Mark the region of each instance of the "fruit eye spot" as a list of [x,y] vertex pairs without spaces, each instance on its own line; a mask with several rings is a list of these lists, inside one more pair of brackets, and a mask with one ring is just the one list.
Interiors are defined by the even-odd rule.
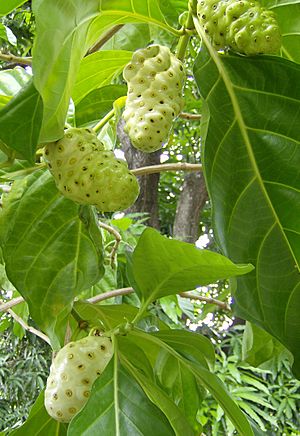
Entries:
[[[67,378],[67,374],[63,373],[61,375],[61,379],[63,380],[67,380],[68,376]],[[51,384],[56,384],[54,383],[53,383]]]
[[90,395],[90,391],[85,391],[83,394],[84,397],[88,398]]
[[162,59],[161,58],[157,58],[157,63],[162,63]]
[[86,196],[87,197],[89,198],[90,196],[91,195],[87,193]]
[[104,351],[106,350],[106,347],[103,345],[101,345],[100,348],[103,352]]
[[97,375],[101,375],[101,370],[97,370],[96,373]]
[[149,120],[151,121],[149,122],[154,123],[154,120],[152,119]]
[[58,145],[58,150],[59,152],[63,152],[64,150],[63,146],[61,144],[59,147]]
[[88,358],[93,359],[95,358],[95,354],[93,352],[89,352],[88,354]]
[[82,166],[82,171],[87,171],[88,167],[84,166],[83,168]]
[[58,397],[57,393],[54,393],[52,397],[53,397],[54,400],[57,400],[58,398]]
[[158,103],[163,104],[164,104],[164,101],[162,100]]
[[81,148],[80,146],[80,151],[85,151],[85,147],[83,145]]
[[170,77],[173,77],[174,75],[171,71],[168,73]]
[[68,409],[69,413],[75,414],[77,410],[75,409],[77,408],[72,407]]
[[86,378],[87,379],[82,379],[82,384],[88,385],[90,382],[90,380]]
[[68,397],[72,397],[73,393],[73,392],[69,389],[65,391],[66,396]]
[[63,415],[64,414],[60,411],[57,411],[56,413],[57,417],[61,418]]
[[84,370],[85,368],[86,367],[82,364],[81,364],[76,367],[80,370]]
[[74,357],[75,356],[71,353],[69,354],[68,355],[68,359],[73,359]]
[[74,157],[70,159],[69,162],[70,165],[74,165],[77,161],[78,160]]

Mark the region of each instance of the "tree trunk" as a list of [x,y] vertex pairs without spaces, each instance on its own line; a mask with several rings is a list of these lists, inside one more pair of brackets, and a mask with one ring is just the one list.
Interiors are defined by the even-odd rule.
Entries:
[[186,173],[184,180],[183,187],[178,201],[173,229],[173,237],[186,242],[193,243],[199,238],[199,226],[200,214],[205,203],[208,199],[208,195],[203,174],[202,172],[192,172],[190,173]]
[[[143,212],[149,214],[148,226],[149,225],[159,230],[158,195],[159,173],[149,175],[139,176],[138,179],[140,187],[140,193],[138,198],[134,205],[129,208],[126,212],[135,213]],[[118,124],[117,131],[120,142],[130,169],[159,164],[161,151],[160,150],[153,153],[143,153],[132,146],[129,137],[124,131],[124,121],[122,118]]]

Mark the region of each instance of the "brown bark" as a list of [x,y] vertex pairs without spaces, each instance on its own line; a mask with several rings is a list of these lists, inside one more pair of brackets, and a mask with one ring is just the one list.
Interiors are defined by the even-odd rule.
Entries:
[[201,211],[208,199],[208,195],[203,174],[199,172],[186,173],[184,180],[183,187],[178,201],[173,229],[173,237],[193,244],[199,237],[199,223]]
[[[144,212],[150,215],[147,224],[159,230],[158,198],[159,173],[152,174],[137,177],[140,185],[140,193],[138,198],[134,205],[127,210],[127,212],[132,213]],[[118,124],[117,131],[120,142],[130,169],[140,168],[145,166],[156,165],[160,164],[160,156],[161,152],[159,151],[152,153],[143,153],[132,146],[129,137],[124,131],[124,121],[122,118]]]

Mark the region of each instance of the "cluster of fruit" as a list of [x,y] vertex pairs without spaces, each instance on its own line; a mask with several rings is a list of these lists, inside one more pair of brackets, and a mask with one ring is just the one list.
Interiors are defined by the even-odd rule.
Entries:
[[69,422],[83,407],[87,401],[90,395],[91,388],[97,377],[101,375],[109,362],[113,354],[113,347],[109,338],[97,336],[89,336],[78,341],[69,343],[58,352],[52,363],[45,391],[45,407],[50,416],[61,422]]
[[197,6],[197,16],[199,21],[205,32],[210,38],[214,47],[219,50],[228,47],[235,51],[248,55],[277,53],[281,45],[281,36],[279,27],[273,12],[264,8],[258,2],[250,0],[199,0]]

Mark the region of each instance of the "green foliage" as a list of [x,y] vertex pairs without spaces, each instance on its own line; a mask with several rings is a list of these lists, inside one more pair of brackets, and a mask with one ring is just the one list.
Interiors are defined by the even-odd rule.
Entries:
[[[211,45],[193,13],[197,2],[184,0],[91,0],[87,5],[77,0],[33,0],[35,27],[32,81],[17,69],[0,73],[1,205],[0,217],[1,265],[1,286],[5,301],[18,291],[27,302],[15,312],[48,334],[55,350],[67,342],[85,337],[93,327],[101,334],[112,339],[115,357],[95,383],[85,407],[74,418],[68,428],[49,418],[43,405],[43,393],[39,396],[26,423],[14,432],[22,434],[89,434],[102,433],[123,436],[138,434],[195,435],[204,432],[250,436],[266,430],[294,433],[299,385],[278,372],[290,371],[283,357],[290,356],[284,345],[293,353],[295,373],[299,373],[299,227],[298,223],[299,129],[295,114],[299,113],[299,70],[297,45],[300,31],[294,18],[289,22],[287,13],[296,12],[297,2],[282,3],[265,2],[264,6],[276,9],[283,32],[282,56],[243,57],[230,53],[218,53]],[[163,158],[175,162],[202,162],[213,210],[213,229],[210,229],[210,204],[203,214],[201,226],[209,234],[210,250],[200,250],[191,245],[168,238],[145,226],[141,216],[102,216],[91,206],[78,204],[61,196],[41,157],[44,144],[62,138],[65,127],[83,125],[100,131],[98,135],[113,150],[116,140],[116,126],[122,114],[126,89],[120,74],[135,49],[144,47],[149,43],[164,44],[182,61],[187,53],[188,83],[185,88],[186,111],[201,114],[201,124],[180,120],[176,125]],[[227,302],[232,293],[236,314],[256,324],[248,324],[244,338],[242,363],[239,348],[230,343],[226,351],[217,345],[221,334],[202,324],[222,303],[201,305],[191,302],[185,306],[177,294],[189,290],[198,297],[213,296]],[[182,175],[174,179],[164,174],[160,196],[167,188],[170,198],[176,198],[180,191]],[[170,203],[162,227],[168,235],[176,202]],[[26,43],[19,37],[14,54],[26,54]],[[1,21],[2,37],[10,45],[5,19]],[[22,3],[9,1],[2,12],[7,13]],[[83,300],[96,295],[99,302]],[[215,317],[219,326],[225,314]],[[195,334],[188,330],[187,325],[197,329]],[[211,242],[213,232],[219,245]],[[191,32],[194,36],[187,50]],[[217,351],[215,373],[215,347]]]
[[[217,346],[218,350],[215,371],[228,388],[231,394],[241,409],[248,413],[261,430],[269,434],[292,435],[298,435],[299,425],[300,425],[298,412],[300,405],[300,383],[291,376],[289,361],[285,358],[274,360],[258,368],[246,364],[241,359],[243,326],[228,332]],[[234,435],[234,429],[216,402],[209,395],[203,402],[200,408],[198,417],[203,426],[204,432],[210,436],[221,434]]]
[[[21,340],[12,332],[12,321],[5,317],[8,322],[8,329],[0,333],[0,405],[0,430],[21,424],[23,420],[27,418],[29,408],[33,403],[35,398],[45,385],[50,359],[50,348],[40,339],[34,335],[29,334]],[[1,319],[1,328],[4,320]]]

